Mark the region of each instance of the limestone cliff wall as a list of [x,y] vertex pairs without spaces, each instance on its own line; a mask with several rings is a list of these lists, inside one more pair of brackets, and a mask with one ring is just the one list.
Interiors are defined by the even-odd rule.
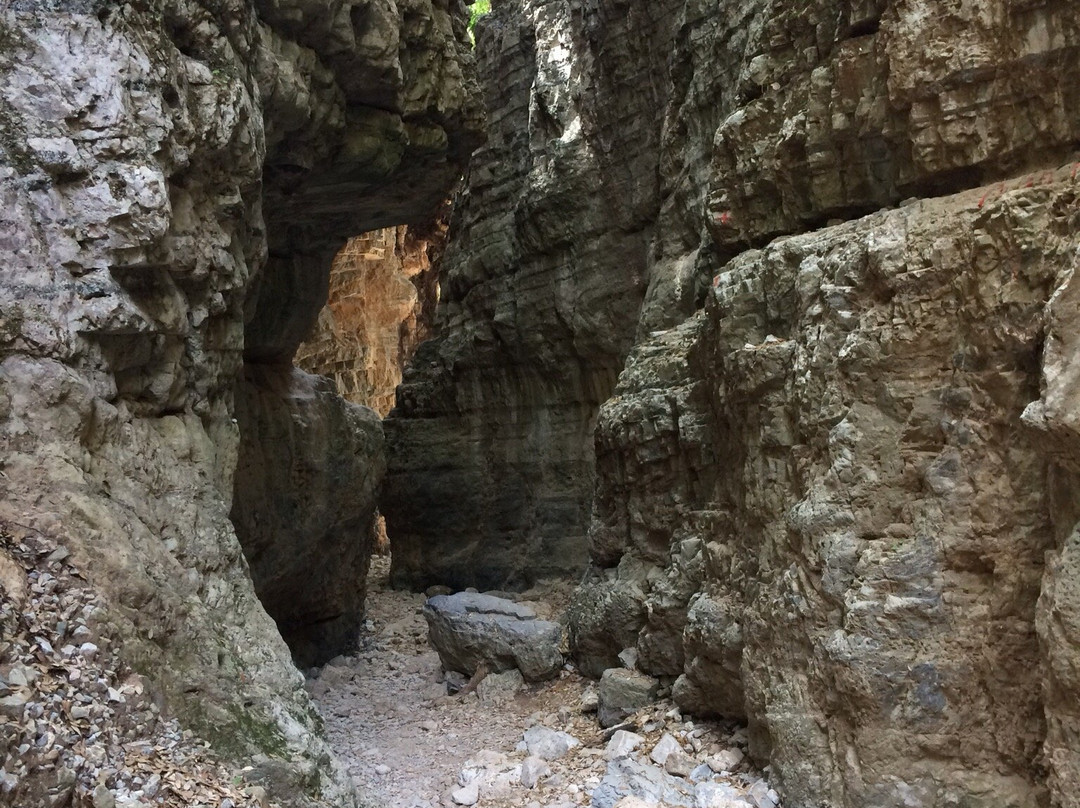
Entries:
[[[656,151],[648,146],[659,140],[662,86],[651,85],[650,62],[639,63],[635,53],[662,60],[662,50],[638,50],[633,39],[637,14],[584,19],[580,7],[559,0],[499,3],[477,26],[478,51],[489,117],[487,144],[473,156],[466,189],[456,203],[447,253],[442,266],[438,337],[421,347],[398,393],[397,407],[386,423],[389,465],[382,505],[393,547],[395,580],[417,586],[438,582],[486,587],[523,585],[532,577],[583,570],[592,479],[592,428],[599,405],[609,395],[632,339],[646,282],[646,252],[657,203]],[[612,106],[640,125],[637,132],[586,119],[594,100],[582,97],[582,71],[598,41],[610,42],[616,59],[603,80],[612,88]],[[632,97],[615,89],[638,88]]]
[[[1078,248],[1075,152],[1080,136],[1076,72],[1080,10],[1070,2],[1004,0],[973,4],[904,0],[660,2],[500,3],[478,41],[487,71],[491,141],[470,173],[448,254],[448,282],[438,341],[422,347],[389,423],[388,510],[401,581],[487,584],[509,578],[515,562],[546,572],[553,547],[566,569],[577,563],[586,522],[592,571],[572,610],[572,641],[581,668],[596,675],[632,646],[641,668],[666,680],[684,710],[747,719],[755,758],[768,764],[788,806],[1077,805],[1074,547],[1076,540],[1072,277]],[[604,363],[624,366],[617,386],[581,384],[586,331],[574,330],[583,310],[605,315],[612,342]],[[569,495],[576,507],[560,513],[558,544],[543,538],[544,503]],[[612,256],[597,232],[619,234],[619,263]],[[567,463],[555,483],[548,451]],[[559,307],[567,288],[586,305]],[[546,164],[535,155],[541,141],[557,159]],[[595,451],[581,447],[595,420]],[[602,299],[577,291],[603,282]]]
[[641,667],[674,681],[675,700],[687,711],[748,719],[755,755],[771,762],[790,804],[899,805],[911,794],[928,806],[991,793],[998,804],[1037,805],[1044,801],[1043,751],[1059,755],[1064,745],[1045,730],[1068,701],[1043,689],[1049,653],[1069,656],[1068,644],[1041,642],[1035,625],[1040,592],[1050,581],[1044,559],[1060,541],[1043,440],[1024,411],[1040,398],[1045,305],[1074,271],[1077,188],[1067,167],[1044,186],[1020,188],[980,208],[981,189],[877,214],[745,253],[724,267],[704,314],[636,349],[598,428],[599,488],[592,546],[599,564],[612,565],[579,595],[578,610],[598,601],[616,618],[635,614],[618,601],[629,592],[637,620],[612,641],[587,620],[577,620],[579,652],[596,667],[608,663],[620,640],[639,649]]
[[[788,805],[1076,805],[1074,750],[1069,597],[1062,588],[1076,517],[1059,503],[1072,482],[1069,427],[1060,420],[1067,382],[1060,333],[1078,247],[1074,151],[1080,121],[1070,96],[1080,14],[1070,4],[1001,2],[958,8],[920,2],[719,5],[740,27],[699,16],[673,58],[706,73],[708,52],[731,81],[715,95],[721,112],[704,151],[675,137],[664,146],[700,170],[666,196],[639,341],[597,425],[597,489],[589,538],[595,578],[579,592],[572,629],[579,659],[589,671],[612,665],[623,645],[637,648],[641,668],[673,682],[675,699],[687,711],[748,719],[754,756],[769,762]],[[711,275],[704,311],[685,321],[684,275],[692,264],[699,290]],[[702,115],[689,104],[669,110],[667,132],[691,131]],[[698,242],[667,223],[699,223]],[[687,86],[702,93],[708,77]]]
[[334,260],[327,303],[320,313],[314,329],[297,351],[296,362],[304,370],[333,379],[341,396],[353,402],[368,406],[384,418],[393,407],[403,371],[419,343],[430,336],[439,292],[437,263],[446,245],[446,223],[442,217],[425,226],[386,228],[352,238]]
[[[426,216],[443,198],[477,136],[479,110],[470,101],[464,7],[456,2],[193,2],[111,3],[79,0],[66,3],[7,3],[0,13],[0,243],[5,263],[0,279],[0,517],[67,547],[71,563],[101,597],[100,624],[126,663],[147,676],[160,703],[229,761],[253,764],[247,776],[266,785],[272,800],[281,805],[353,805],[356,794],[323,741],[288,648],[257,598],[230,515],[235,492],[242,511],[295,467],[268,456],[252,484],[233,488],[239,444],[265,447],[259,434],[312,409],[298,394],[308,385],[288,367],[291,351],[323,302],[330,257],[350,234]],[[261,380],[277,375],[258,411],[265,414],[274,395],[279,414],[262,420],[234,411],[234,389],[246,352]],[[320,400],[327,413],[349,421],[347,405],[327,393]],[[280,530],[281,510],[262,512]]]

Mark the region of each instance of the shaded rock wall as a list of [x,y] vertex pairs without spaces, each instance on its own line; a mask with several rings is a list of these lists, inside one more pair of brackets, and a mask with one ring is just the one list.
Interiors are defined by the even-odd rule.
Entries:
[[[442,290],[437,339],[421,347],[398,393],[397,407],[386,423],[390,464],[381,504],[394,550],[394,580],[419,587],[435,582],[486,588],[525,585],[531,578],[582,569],[586,562],[584,537],[592,488],[592,427],[599,404],[609,396],[632,337],[645,284],[646,250],[657,201],[656,155],[647,146],[658,139],[662,101],[650,84],[649,63],[641,64],[630,54],[660,54],[636,49],[626,15],[584,19],[580,7],[559,0],[498,4],[478,25],[478,51],[489,113],[488,140],[470,165],[468,187],[457,201],[441,277]],[[617,58],[605,80],[613,88],[636,87],[634,97],[617,96],[618,108],[641,124],[637,134],[602,123],[612,140],[597,149],[581,96],[581,69],[598,41],[610,42]],[[614,153],[639,162],[627,169]]]
[[[161,703],[230,761],[253,764],[246,777],[262,782],[278,805],[353,805],[353,787],[318,734],[318,723],[281,636],[257,599],[230,517],[240,436],[261,445],[250,424],[234,421],[233,395],[244,354],[287,367],[297,336],[318,312],[332,255],[349,234],[427,214],[444,196],[474,133],[477,115],[464,80],[464,7],[456,3],[163,2],[132,4],[87,1],[61,4],[8,3],[0,14],[0,241],[5,260],[0,299],[0,517],[66,546],[76,567],[102,595],[104,633],[118,644],[123,659],[149,678]],[[273,457],[261,470],[272,478],[237,490],[239,511],[254,507],[245,496],[279,489],[273,475],[291,470]],[[302,414],[311,406],[275,389],[283,407]],[[303,196],[306,219],[282,202],[290,193]],[[432,182],[409,179],[421,163]],[[272,251],[273,271],[260,274]]]
[[237,392],[234,413],[248,435],[241,442],[235,480],[237,492],[231,517],[244,548],[256,592],[276,622],[299,667],[321,664],[356,645],[362,618],[378,491],[385,465],[382,427],[375,412],[341,399],[327,380],[298,370],[248,364]]
[[288,362],[309,333],[326,301],[329,265],[349,237],[398,224],[428,224],[460,177],[466,160],[481,140],[482,117],[472,73],[463,4],[456,0],[421,0],[312,3],[301,0],[268,0],[259,3],[262,15],[285,35],[279,44],[270,43],[264,91],[268,114],[265,202],[268,236],[268,262],[248,297],[244,357],[254,362]]

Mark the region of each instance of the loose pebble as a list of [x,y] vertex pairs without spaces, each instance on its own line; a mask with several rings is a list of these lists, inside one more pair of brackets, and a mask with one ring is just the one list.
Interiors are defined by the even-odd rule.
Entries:
[[167,786],[169,794],[186,805],[219,808],[258,808],[258,804],[239,788],[234,773],[214,758],[210,749],[174,719],[164,719],[140,678],[117,656],[100,619],[106,614],[83,574],[72,566],[72,554],[40,535],[23,536],[17,540],[0,528],[5,593],[11,587],[30,594],[17,608],[13,597],[0,597],[0,713],[6,752],[0,763],[0,804],[13,792],[24,796],[48,788],[49,804],[73,804],[105,808],[149,808]]

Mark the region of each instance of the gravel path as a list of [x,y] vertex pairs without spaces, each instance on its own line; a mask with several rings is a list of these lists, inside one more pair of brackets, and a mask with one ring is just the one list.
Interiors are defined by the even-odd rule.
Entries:
[[[512,695],[484,687],[464,697],[448,697],[438,656],[428,645],[422,595],[391,590],[387,584],[389,559],[376,557],[369,580],[367,622],[357,655],[335,659],[307,683],[326,724],[327,735],[370,804],[394,808],[458,808],[475,804],[480,808],[572,808],[592,804],[606,808],[617,800],[592,799],[598,786],[611,781],[612,764],[605,753],[608,740],[592,712],[584,711],[582,695],[594,685],[569,669],[556,681],[529,686]],[[713,776],[703,762],[723,755],[743,757],[745,731],[731,725],[684,721],[669,702],[661,702],[631,718],[631,728],[640,734],[640,748],[623,762],[657,781],[667,777],[649,756],[666,735],[712,780],[705,799],[694,794],[700,779],[666,779],[689,789],[689,803],[712,808],[775,808],[775,792],[744,764],[732,766],[734,772]],[[533,726],[571,734],[580,744],[556,760],[540,761],[524,748],[523,733]],[[569,590],[550,587],[521,596],[543,617],[556,618],[568,599]],[[538,782],[531,789],[525,785],[538,771]],[[680,795],[672,791],[661,798],[677,801]],[[615,791],[629,793],[621,780]]]
[[[389,560],[378,556],[373,560],[368,592],[367,625],[356,656],[337,659],[307,684],[325,721],[331,743],[344,761],[361,791],[386,808],[426,808],[440,805],[457,786],[456,778],[469,760],[482,751],[512,753],[529,724],[558,715],[559,706],[578,704],[588,681],[568,671],[563,679],[531,687],[499,705],[481,703],[476,693],[461,699],[448,697],[438,656],[428,645],[426,623],[421,613],[424,595],[391,590],[387,583]],[[552,609],[550,602],[536,605],[541,614]]]

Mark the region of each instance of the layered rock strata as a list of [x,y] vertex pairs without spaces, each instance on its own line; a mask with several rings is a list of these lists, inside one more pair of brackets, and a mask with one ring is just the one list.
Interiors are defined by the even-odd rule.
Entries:
[[[263,173],[267,244],[267,263],[249,288],[245,302],[244,359],[248,366],[259,366],[258,383],[250,387],[251,373],[240,379],[239,399],[254,406],[237,408],[246,474],[237,479],[233,516],[238,535],[250,557],[260,556],[253,569],[260,598],[291,639],[298,661],[317,663],[346,651],[361,618],[373,502],[383,464],[380,439],[351,432],[365,419],[324,390],[316,407],[309,405],[311,382],[294,373],[290,364],[327,300],[332,261],[351,236],[396,224],[430,225],[479,140],[480,110],[462,71],[468,48],[463,4],[410,0],[402,3],[379,2],[330,4],[274,3],[261,12],[282,41],[268,46],[276,58],[264,81],[267,151]],[[291,568],[298,557],[317,562],[315,569]],[[286,493],[307,486],[333,497]],[[335,436],[318,418],[327,419],[345,431]],[[297,513],[306,529],[296,536]],[[328,587],[303,585],[322,580]]]
[[[467,190],[458,198],[442,273],[438,338],[420,347],[387,424],[389,466],[382,504],[394,550],[394,581],[422,588],[433,583],[485,589],[524,586],[533,578],[583,569],[593,463],[591,431],[599,404],[609,396],[633,334],[646,279],[646,248],[656,205],[656,156],[647,143],[658,140],[662,100],[649,91],[619,99],[620,110],[642,122],[637,137],[617,127],[616,141],[599,150],[591,137],[577,74],[590,48],[583,19],[564,1],[499,3],[477,26],[478,50],[489,114],[488,141],[471,163]],[[601,20],[588,23],[589,30],[626,54],[659,52],[637,50],[626,22],[612,13],[610,34]],[[645,71],[632,56],[617,63],[611,81],[626,89]],[[620,144],[628,145],[622,157],[639,160],[635,167],[606,170]]]
[[298,350],[295,363],[306,371],[333,379],[341,396],[355,403],[369,406],[384,418],[392,408],[405,365],[411,358],[418,344],[430,335],[439,295],[437,261],[445,247],[446,225],[441,218],[427,226],[386,228],[351,239],[334,260],[327,304],[320,313],[315,328]]
[[[243,761],[277,805],[353,805],[353,788],[317,732],[319,724],[284,642],[258,600],[230,516],[239,441],[263,445],[253,429],[234,420],[233,393],[245,350],[253,362],[274,363],[283,378],[299,335],[318,312],[333,252],[353,233],[429,215],[474,139],[477,117],[462,76],[466,38],[461,4],[237,2],[67,3],[63,10],[16,2],[0,13],[0,241],[5,256],[0,333],[0,517],[70,550],[70,563],[100,596],[99,626],[125,663],[148,678],[157,701],[232,763]],[[268,448],[263,480],[235,490],[241,512],[287,469]],[[312,411],[291,387],[278,402],[292,414]],[[273,430],[289,415],[253,423]],[[304,214],[284,202],[292,193]],[[273,272],[260,272],[272,252]]]
[[[681,340],[663,335],[638,349],[600,421],[601,480],[594,548],[599,562],[619,561],[582,595],[584,604],[634,588],[639,593],[638,665],[657,675],[674,677],[675,700],[687,711],[748,719],[753,755],[770,761],[788,804],[901,805],[911,794],[927,806],[992,794],[996,804],[1037,805],[1046,797],[1041,772],[1043,748],[1059,756],[1070,745],[1045,728],[1067,725],[1060,697],[1031,685],[1048,674],[1047,661],[1076,651],[1036,632],[1036,605],[1048,574],[1043,557],[1058,543],[1046,455],[1035,421],[1043,361],[1044,306],[1070,283],[1076,252],[1077,188],[1066,168],[1048,185],[1014,191],[980,208],[982,189],[878,214],[742,254],[721,272],[706,312],[681,328]],[[716,453],[701,475],[680,449],[704,445]],[[669,365],[680,366],[682,386],[657,385]],[[672,537],[667,556],[659,537]],[[576,622],[587,640],[592,627]]]
[[[1062,76],[1076,55],[1077,11],[1062,5],[1000,2],[943,13],[923,3],[838,4],[786,10],[766,4],[725,4],[744,22],[738,34],[700,16],[675,54],[679,64],[712,52],[738,92],[720,92],[721,120],[712,132],[704,192],[666,197],[641,335],[597,427],[597,486],[589,543],[596,572],[577,597],[571,631],[582,667],[594,672],[618,663],[621,649],[634,648],[640,669],[669,680],[683,710],[746,719],[755,757],[769,763],[787,805],[1073,805],[1076,788],[1070,661],[1078,651],[1067,630],[1071,600],[1060,583],[1069,562],[1071,440],[1062,402],[1070,393],[1064,317],[1077,248],[1075,164],[1062,162],[1076,145],[1079,119]],[[713,277],[705,311],[681,323],[680,256]],[[695,250],[672,250],[664,216],[703,224]],[[691,131],[701,118],[687,104],[670,112],[667,132]],[[696,152],[688,140],[667,142],[682,156]]]

